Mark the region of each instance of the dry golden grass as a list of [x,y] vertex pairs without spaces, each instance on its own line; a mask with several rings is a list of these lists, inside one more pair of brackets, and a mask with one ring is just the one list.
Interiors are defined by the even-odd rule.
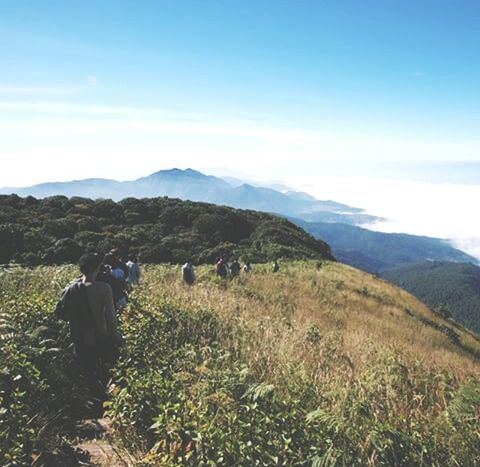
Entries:
[[[256,266],[254,272],[231,281],[218,280],[211,267],[198,268],[198,282],[191,288],[182,283],[179,266],[145,266],[143,283],[132,291],[130,304],[119,319],[125,342],[120,361],[113,371],[115,382],[107,406],[115,428],[114,442],[147,465],[207,465],[222,457],[227,465],[307,465],[384,465],[480,465],[480,391],[480,343],[477,337],[439,316],[402,290],[364,273],[337,263],[295,262],[282,264],[281,272],[272,275],[268,266]],[[52,414],[62,410],[65,402],[51,394],[62,394],[71,359],[65,327],[51,315],[61,288],[77,274],[76,268],[71,267],[6,270],[0,281],[3,311],[15,325],[9,352],[3,352],[4,375],[30,375],[26,378],[2,378],[1,394],[16,384],[15,410],[1,410],[0,422],[9,429],[0,433],[0,449],[23,460],[44,449],[43,443],[35,434]],[[58,440],[61,426],[53,427],[48,439]],[[51,369],[52,355],[56,356],[56,370]],[[45,346],[62,345],[62,352]],[[54,338],[45,340],[44,331]]]
[[[317,367],[320,360],[325,367],[325,358],[318,359],[320,353],[332,351],[343,356],[343,362],[335,361],[335,366],[344,365],[347,370],[343,374],[361,371],[364,365],[386,351],[405,353],[428,369],[447,370],[461,380],[470,375],[480,375],[480,342],[475,336],[434,313],[411,295],[384,281],[350,267],[337,263],[294,262],[283,264],[279,274],[272,274],[267,266],[259,266],[250,274],[243,274],[237,279],[223,282],[214,277],[212,267],[200,267],[197,272],[199,279],[195,286],[189,287],[181,282],[179,267],[146,267],[144,286],[152,296],[159,295],[179,301],[187,308],[207,308],[215,311],[225,324],[240,323],[244,339],[240,342],[236,339],[230,344],[241,349],[260,377],[279,381],[294,364],[302,364],[311,374],[322,373],[322,379],[336,376],[340,372]],[[456,332],[459,338],[457,343],[435,326],[447,327]]]

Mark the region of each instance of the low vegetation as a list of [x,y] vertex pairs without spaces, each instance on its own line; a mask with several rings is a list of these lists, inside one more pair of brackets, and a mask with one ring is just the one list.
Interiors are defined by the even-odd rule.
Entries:
[[92,200],[87,198],[55,196],[39,200],[32,197],[22,198],[15,195],[0,195],[0,264],[12,261],[23,265],[60,264],[76,262],[82,253],[92,251],[104,253],[115,247],[127,254],[138,256],[141,261],[151,263],[182,263],[188,260],[198,263],[211,263],[218,255],[233,254],[253,262],[271,261],[276,258],[307,259],[333,259],[328,244],[314,238],[295,225],[281,218],[268,214],[166,198],[125,199],[117,203],[107,199]]
[[[433,313],[407,293],[373,277],[337,263],[312,261],[281,264],[282,270],[274,276],[265,266],[256,266],[253,273],[225,282],[218,280],[209,267],[198,268],[198,283],[192,288],[181,283],[179,269],[173,266],[145,266],[143,283],[132,293],[130,304],[120,319],[126,343],[115,370],[107,410],[114,426],[113,443],[139,465],[395,465],[476,465],[480,463],[480,343],[475,337]],[[71,431],[73,407],[81,395],[68,343],[66,327],[52,317],[52,309],[62,286],[77,274],[72,266],[29,269],[11,268],[0,272],[0,301],[2,305],[0,368],[0,465],[44,464],[61,456],[73,456]]]

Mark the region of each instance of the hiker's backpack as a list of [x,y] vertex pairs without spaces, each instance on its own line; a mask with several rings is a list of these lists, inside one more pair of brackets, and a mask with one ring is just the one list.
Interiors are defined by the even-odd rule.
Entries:
[[55,315],[61,320],[69,322],[72,338],[75,341],[79,340],[88,332],[95,328],[93,317],[89,303],[85,284],[81,281],[77,281],[66,288],[57,304],[55,311]]
[[193,271],[191,266],[187,266],[183,267],[183,278],[186,283],[190,285],[192,285],[194,282],[194,278]]
[[223,261],[219,261],[216,265],[216,274],[222,277],[226,277],[228,272],[227,269],[226,265]]
[[231,265],[231,272],[232,276],[236,276],[239,275],[240,271],[240,264],[237,262],[233,262]]

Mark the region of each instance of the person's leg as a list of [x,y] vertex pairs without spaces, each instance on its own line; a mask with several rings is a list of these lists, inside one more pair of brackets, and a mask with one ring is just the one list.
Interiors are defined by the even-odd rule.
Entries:
[[91,394],[93,397],[103,403],[106,397],[105,385],[100,370],[100,358],[99,347],[92,345],[75,345],[77,360],[79,364],[81,372],[85,379]]

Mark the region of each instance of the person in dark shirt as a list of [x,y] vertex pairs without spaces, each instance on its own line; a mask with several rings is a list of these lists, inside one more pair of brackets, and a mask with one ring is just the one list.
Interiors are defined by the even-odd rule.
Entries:
[[118,331],[111,287],[107,283],[96,280],[102,263],[99,256],[95,254],[89,254],[80,257],[79,264],[82,277],[67,287],[64,291],[58,303],[55,311],[57,316],[70,323],[70,333],[75,349],[75,355],[81,371],[95,397],[103,397],[105,393],[106,376],[106,367],[113,364],[118,356],[118,348],[121,343],[121,337]]
[[228,267],[226,261],[227,260],[223,257],[219,259],[218,259],[215,266],[217,275],[224,279],[228,276]]
[[235,277],[239,275],[240,273],[241,267],[239,262],[238,259],[236,259],[231,263],[230,268],[230,269],[232,277]]
[[182,277],[185,283],[191,286],[195,283],[195,278],[196,280],[193,264],[189,261],[187,261],[182,267]]

